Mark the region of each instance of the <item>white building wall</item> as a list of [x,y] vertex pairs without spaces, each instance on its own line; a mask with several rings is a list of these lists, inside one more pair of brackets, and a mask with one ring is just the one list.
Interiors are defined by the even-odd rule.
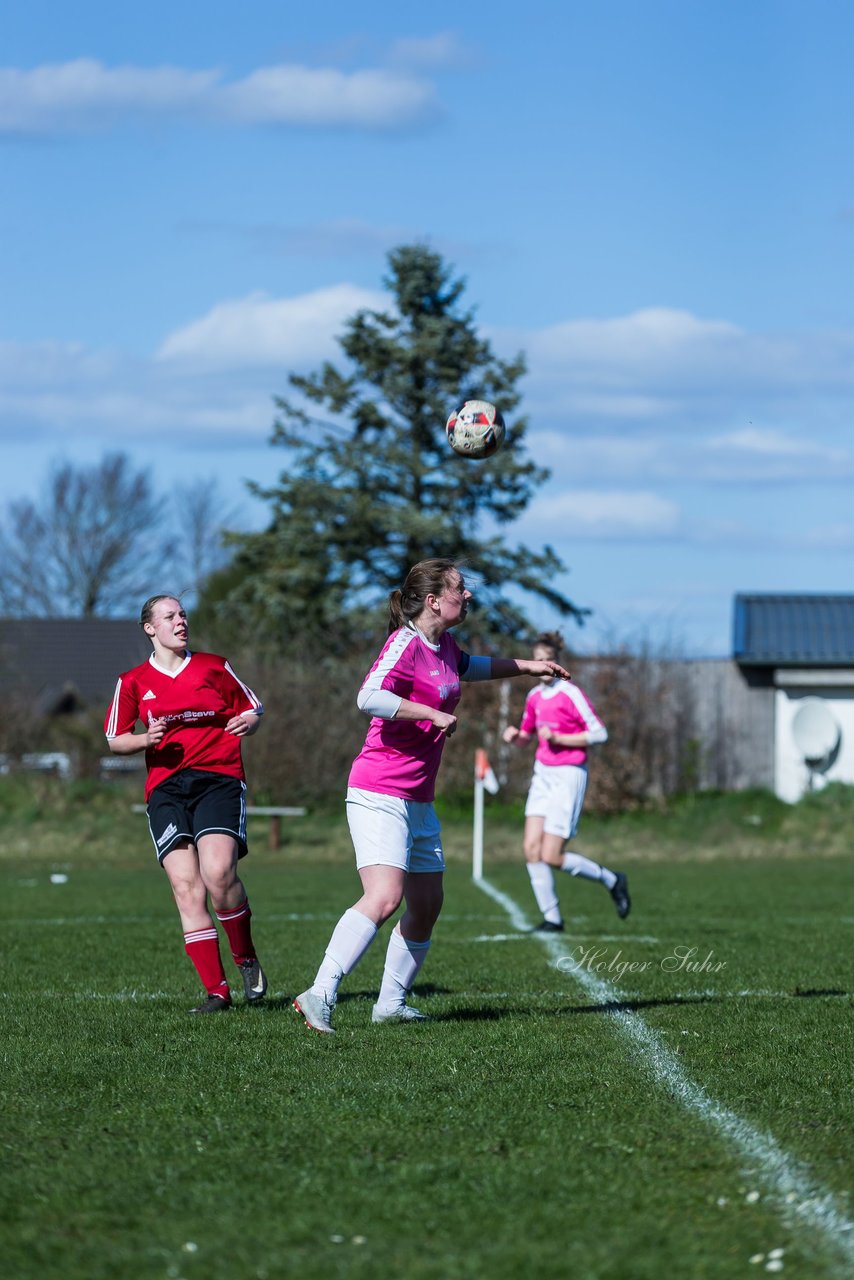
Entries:
[[[783,681],[778,671],[776,683],[785,685],[775,690],[775,767],[774,790],[778,797],[790,803],[796,802],[811,788],[821,788],[831,782],[854,783],[854,682],[847,688],[840,683],[820,684],[821,672],[811,672],[803,684],[799,683],[797,672],[787,672]],[[825,702],[841,730],[839,746],[834,759],[824,771],[811,772],[795,744],[792,725],[795,716],[805,698],[819,698]],[[852,680],[852,672],[846,672],[846,683]]]

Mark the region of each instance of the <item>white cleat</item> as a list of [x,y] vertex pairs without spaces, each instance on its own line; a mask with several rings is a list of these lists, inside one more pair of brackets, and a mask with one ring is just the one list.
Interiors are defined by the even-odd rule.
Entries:
[[415,1008],[404,1003],[398,1006],[385,1007],[375,1004],[372,1010],[372,1023],[397,1022],[412,1022],[429,1021],[429,1017]]
[[333,1007],[325,997],[316,995],[309,989],[294,998],[293,1007],[304,1019],[307,1026],[315,1031],[323,1033],[336,1033],[331,1024],[331,1019]]

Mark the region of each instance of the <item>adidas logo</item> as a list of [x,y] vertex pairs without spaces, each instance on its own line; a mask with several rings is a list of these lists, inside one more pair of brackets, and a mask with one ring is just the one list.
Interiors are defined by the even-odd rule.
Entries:
[[142,701],[155,699],[156,697],[155,693],[149,689],[143,696]]

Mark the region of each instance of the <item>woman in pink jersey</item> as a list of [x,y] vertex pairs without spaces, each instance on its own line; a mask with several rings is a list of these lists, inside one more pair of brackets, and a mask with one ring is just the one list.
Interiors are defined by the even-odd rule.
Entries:
[[[508,726],[503,735],[505,742],[524,745],[536,738],[537,746],[533,774],[525,809],[524,850],[533,892],[544,918],[535,931],[560,932],[564,930],[552,868],[602,883],[612,896],[620,919],[627,916],[631,906],[626,877],[564,848],[567,840],[575,835],[581,815],[587,783],[587,762],[588,746],[607,741],[607,731],[584,692],[567,679],[545,674],[538,685],[528,693],[520,727]],[[557,662],[563,641],[559,633],[544,633],[536,639],[532,651],[535,658]]]
[[[221,1012],[230,1008],[231,998],[220,955],[218,936],[207,902],[224,928],[241,975],[247,1002],[254,1004],[263,999],[267,984],[252,941],[248,897],[237,872],[237,860],[247,852],[245,822],[245,782],[240,741],[257,730],[263,709],[255,694],[237,678],[227,661],[213,654],[189,652],[187,615],[176,596],[152,596],[142,608],[140,623],[154,647],[149,660],[120,676],[104,725],[111,752],[122,755],[146,752],[147,779],[145,792],[150,831],[158,859],[166,871],[181,918],[186,950],[207,992],[206,1000],[189,1011],[194,1014]],[[138,720],[145,728],[136,732]]]
[[444,862],[440,826],[433,805],[435,782],[445,742],[455,731],[460,682],[527,675],[569,679],[568,673],[553,659],[490,658],[465,654],[448,632],[464,620],[472,594],[453,560],[431,559],[413,566],[403,586],[389,596],[389,637],[361,687],[357,701],[361,710],[372,717],[363,748],[353,764],[348,784],[347,813],[363,894],[335,926],[313,985],[294,999],[294,1006],[313,1030],[329,1033],[340,980],[355,967],[386,920],[405,902],[405,911],[390,935],[381,988],[372,1012],[373,1023],[422,1021],[425,1016],[405,1001],[423,963],[442,904]]

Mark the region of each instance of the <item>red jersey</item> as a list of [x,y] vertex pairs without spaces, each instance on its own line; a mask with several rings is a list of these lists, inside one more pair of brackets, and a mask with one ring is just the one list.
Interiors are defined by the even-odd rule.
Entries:
[[172,673],[156,663],[153,653],[147,661],[121,675],[105,719],[104,729],[108,739],[133,731],[139,719],[146,725],[153,718],[167,721],[167,731],[158,746],[146,749],[145,757],[148,773],[145,791],[146,800],[157,786],[173,774],[186,769],[206,770],[244,780],[240,738],[224,732],[224,727],[235,715],[245,712],[263,713],[263,707],[252,690],[242,683],[224,658],[209,653],[188,653],[182,664]]

